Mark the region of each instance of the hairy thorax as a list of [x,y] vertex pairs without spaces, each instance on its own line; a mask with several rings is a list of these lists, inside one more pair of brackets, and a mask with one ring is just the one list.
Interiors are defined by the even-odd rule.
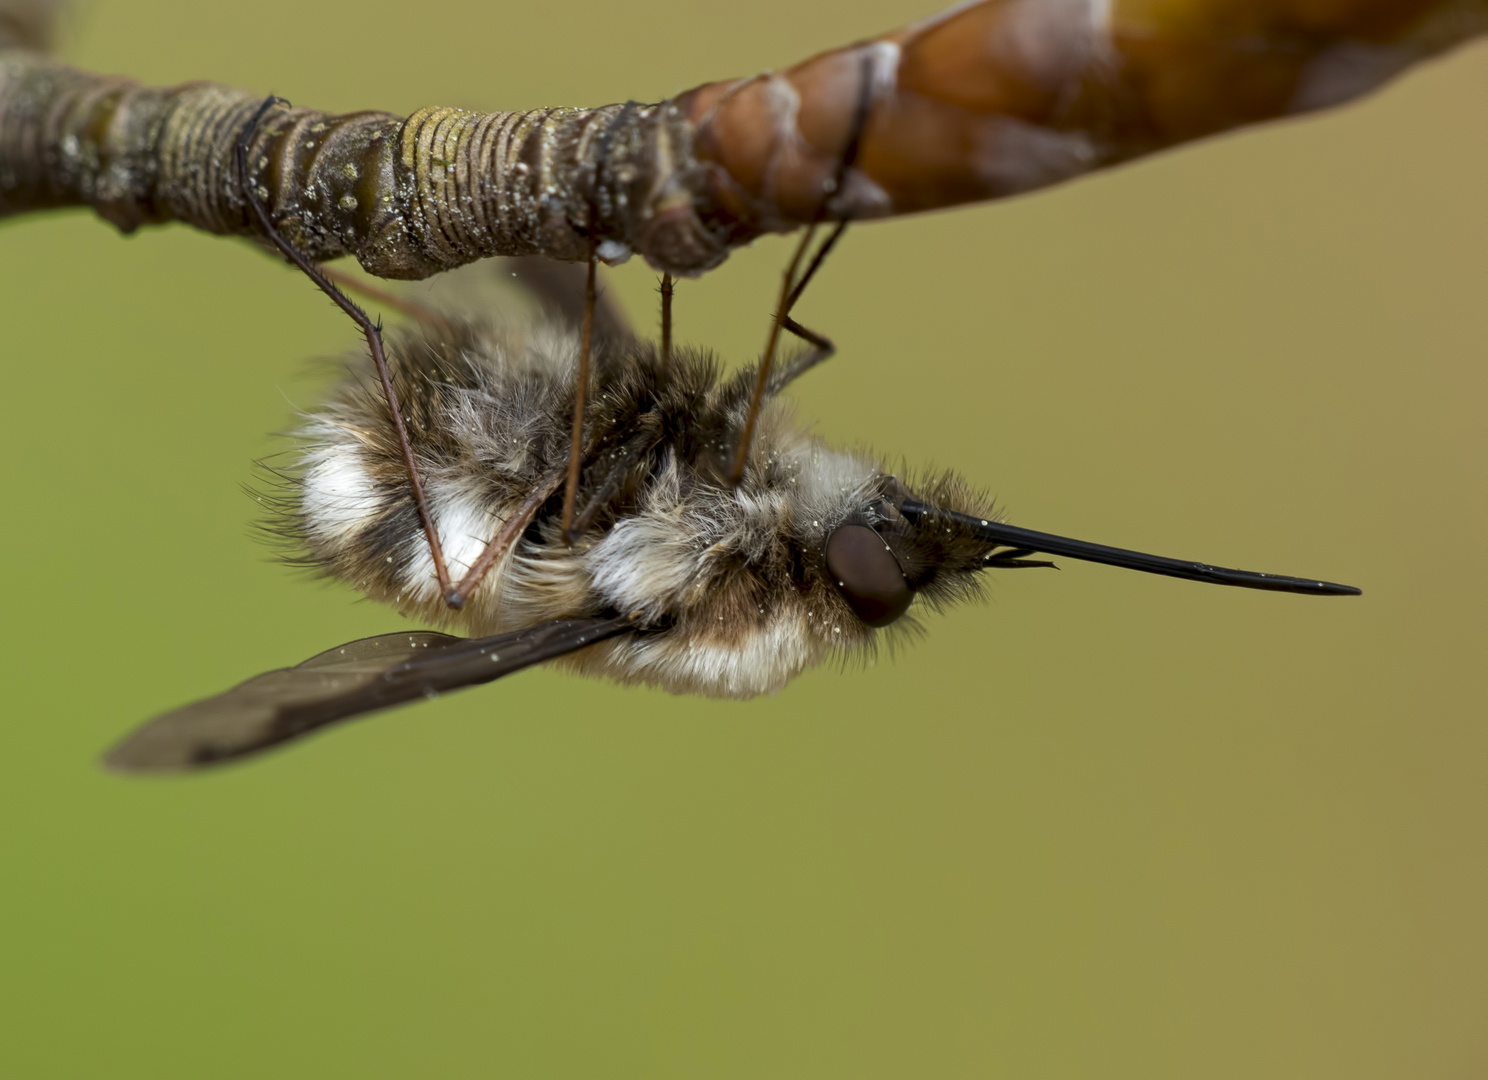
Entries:
[[[637,615],[646,631],[595,646],[566,662],[588,673],[710,696],[743,697],[774,692],[807,666],[871,643],[876,632],[854,619],[813,558],[827,533],[870,497],[884,470],[874,459],[829,448],[794,425],[787,409],[775,401],[764,412],[743,483],[736,488],[719,482],[707,417],[726,431],[738,407],[735,383],[719,378],[707,356],[682,353],[660,379],[650,349],[615,350],[598,367],[579,504],[595,490],[606,498],[571,544],[561,531],[559,479],[566,461],[576,348],[573,335],[547,327],[482,333],[443,353],[411,341],[396,343],[389,355],[451,575],[457,581],[534,491],[549,493],[459,612],[445,606],[386,407],[364,377],[349,382],[329,406],[308,418],[297,488],[291,495],[292,528],[308,562],[413,618],[482,637],[550,620],[614,613]],[[621,458],[628,432],[656,430],[643,455]]]

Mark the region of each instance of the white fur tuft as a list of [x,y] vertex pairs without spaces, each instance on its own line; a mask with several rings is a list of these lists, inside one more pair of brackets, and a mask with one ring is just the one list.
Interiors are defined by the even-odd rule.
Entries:
[[306,453],[302,503],[306,533],[317,544],[333,545],[348,542],[378,511],[378,498],[374,484],[362,462],[356,444],[346,441],[322,444]]
[[784,613],[772,617],[741,635],[735,631],[717,639],[694,635],[671,635],[643,636],[615,641],[575,657],[570,664],[585,673],[610,677],[625,683],[656,686],[673,693],[740,699],[779,692],[796,674],[824,659],[831,647],[818,635],[813,634],[800,614]]
[[[430,503],[451,580],[457,583],[475,563],[502,524],[503,518],[492,511],[488,500],[484,501],[472,493],[441,486],[430,490]],[[415,539],[416,553],[405,568],[403,582],[409,598],[416,602],[440,602],[440,595],[437,576],[428,544],[421,533]],[[481,588],[487,589],[496,578],[489,578]]]

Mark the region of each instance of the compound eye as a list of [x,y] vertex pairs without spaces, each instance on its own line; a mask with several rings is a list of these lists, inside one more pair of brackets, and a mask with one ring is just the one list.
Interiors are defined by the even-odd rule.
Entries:
[[825,554],[826,566],[834,584],[859,618],[870,627],[886,627],[905,613],[914,595],[895,558],[881,537],[872,529],[863,525],[848,524],[835,528],[827,539]]

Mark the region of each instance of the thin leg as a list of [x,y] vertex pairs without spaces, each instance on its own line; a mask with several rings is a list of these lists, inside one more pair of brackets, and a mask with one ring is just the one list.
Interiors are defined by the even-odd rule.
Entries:
[[589,372],[596,293],[596,260],[592,238],[585,294],[585,305],[578,372],[576,380],[571,449],[561,523],[564,534],[568,533],[573,523],[575,503],[582,461],[582,432]]
[[792,359],[790,363],[776,369],[766,390],[767,395],[778,393],[790,383],[820,363],[835,355],[835,344],[829,339],[787,317],[784,324],[784,329],[812,346],[809,351]]
[[818,227],[827,216],[832,199],[841,193],[849,171],[858,159],[872,103],[872,59],[865,54],[861,62],[860,89],[846,145],[840,157],[828,194],[817,210],[815,219],[807,229],[784,275],[780,298],[770,332],[730,474],[730,483],[735,487],[741,482],[758,417],[766,392],[772,385],[772,369],[780,330],[784,328],[812,344],[816,351],[792,365],[781,385],[833,354],[835,347],[830,340],[803,327],[790,318],[791,310],[847,227],[848,219],[843,216],[810,261],[804,274],[797,281],[796,273]]
[[589,494],[586,503],[578,510],[568,539],[570,543],[591,526],[601,510],[605,508],[620,490],[628,474],[636,462],[659,442],[662,434],[659,414],[654,410],[643,415],[638,423],[639,431],[615,453],[606,455],[605,472]]
[[837,223],[822,245],[817,250],[803,275],[792,290],[789,300],[788,310],[792,309],[829,254],[840,239],[849,223],[846,219]]
[[660,284],[661,306],[661,341],[660,360],[663,371],[670,368],[672,350],[672,307],[674,284],[672,276],[668,273],[664,273]]
[[547,483],[534,489],[510,515],[487,544],[478,558],[448,597],[449,606],[457,610],[462,609],[469,596],[478,586],[499,557],[515,544],[542,506],[563,482],[564,474],[559,473]]
[[729,483],[736,487],[741,482],[760,409],[769,382],[780,331],[788,316],[788,305],[793,289],[796,272],[818,226],[814,224],[808,227],[796,249],[783,277],[775,318],[772,320],[764,354],[759,367],[744,426],[737,445],[734,461],[729,476]]
[[360,327],[365,335],[393,422],[419,515],[430,549],[441,594],[448,601],[452,596],[450,578],[437,532],[419,474],[412,446],[403,420],[385,358],[380,326],[328,279],[322,271],[283,237],[271,221],[252,181],[248,167],[248,150],[252,137],[263,117],[275,104],[288,104],[277,98],[269,97],[244,129],[236,148],[236,162],[243,193],[265,236]]

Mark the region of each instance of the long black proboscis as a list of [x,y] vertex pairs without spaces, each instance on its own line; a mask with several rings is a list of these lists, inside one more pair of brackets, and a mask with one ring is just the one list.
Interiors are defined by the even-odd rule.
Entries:
[[1361,595],[1361,590],[1355,587],[1313,579],[1218,567],[1202,562],[1169,558],[1060,536],[978,518],[913,501],[906,501],[898,509],[913,525],[937,517],[952,520],[987,542],[1010,547],[1200,582],[1262,590],[1332,596]]

